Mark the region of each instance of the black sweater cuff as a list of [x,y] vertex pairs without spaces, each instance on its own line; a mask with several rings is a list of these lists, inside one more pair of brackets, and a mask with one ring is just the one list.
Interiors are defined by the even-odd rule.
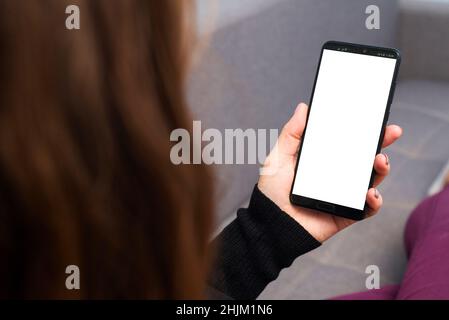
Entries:
[[235,299],[255,299],[262,291],[268,283],[276,279],[283,268],[289,267],[298,256],[318,247],[321,243],[315,239],[298,223],[281,209],[261,192],[256,185],[253,191],[248,209],[239,209],[235,220],[229,225],[224,230],[214,241],[214,245],[218,250],[215,265],[210,282],[212,287]]

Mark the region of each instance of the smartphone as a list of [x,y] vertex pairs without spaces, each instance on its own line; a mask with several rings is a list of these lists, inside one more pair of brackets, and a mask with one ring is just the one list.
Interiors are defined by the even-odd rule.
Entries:
[[299,149],[294,177],[290,194],[290,201],[296,205],[356,220],[364,219],[367,210],[366,197],[367,191],[372,185],[375,174],[373,167],[375,157],[380,151],[394,93],[396,80],[400,63],[400,52],[395,49],[332,41],[324,43],[322,48],[309,106],[306,125]]

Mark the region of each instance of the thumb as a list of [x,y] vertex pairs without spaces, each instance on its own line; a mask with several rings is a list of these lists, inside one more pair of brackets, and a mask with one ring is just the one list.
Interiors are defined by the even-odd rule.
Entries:
[[304,103],[300,103],[297,107],[293,115],[290,119],[284,126],[278,139],[279,152],[290,155],[295,155],[297,151],[299,143],[303,133],[305,126],[307,115],[308,106]]

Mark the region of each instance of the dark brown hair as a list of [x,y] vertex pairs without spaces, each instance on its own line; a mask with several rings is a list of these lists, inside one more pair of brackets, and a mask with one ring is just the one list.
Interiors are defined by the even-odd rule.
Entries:
[[[207,273],[207,243],[211,221],[211,185],[208,170],[203,166],[174,166],[170,160],[170,132],[176,128],[192,128],[186,105],[184,83],[192,40],[192,12],[189,1],[171,0],[158,1],[136,0],[57,0],[31,1],[1,0],[0,6],[0,296],[26,298],[196,298],[202,297],[204,279]],[[67,30],[65,26],[65,8],[70,4],[78,5],[81,13],[81,30]],[[79,265],[82,289],[69,291],[65,288],[66,265]]]

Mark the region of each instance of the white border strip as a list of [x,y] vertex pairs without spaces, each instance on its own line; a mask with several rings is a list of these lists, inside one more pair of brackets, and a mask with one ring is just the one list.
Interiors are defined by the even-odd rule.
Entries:
[[428,196],[434,195],[435,194],[439,192],[443,186],[444,181],[446,177],[449,173],[449,160],[432,184],[428,190]]

